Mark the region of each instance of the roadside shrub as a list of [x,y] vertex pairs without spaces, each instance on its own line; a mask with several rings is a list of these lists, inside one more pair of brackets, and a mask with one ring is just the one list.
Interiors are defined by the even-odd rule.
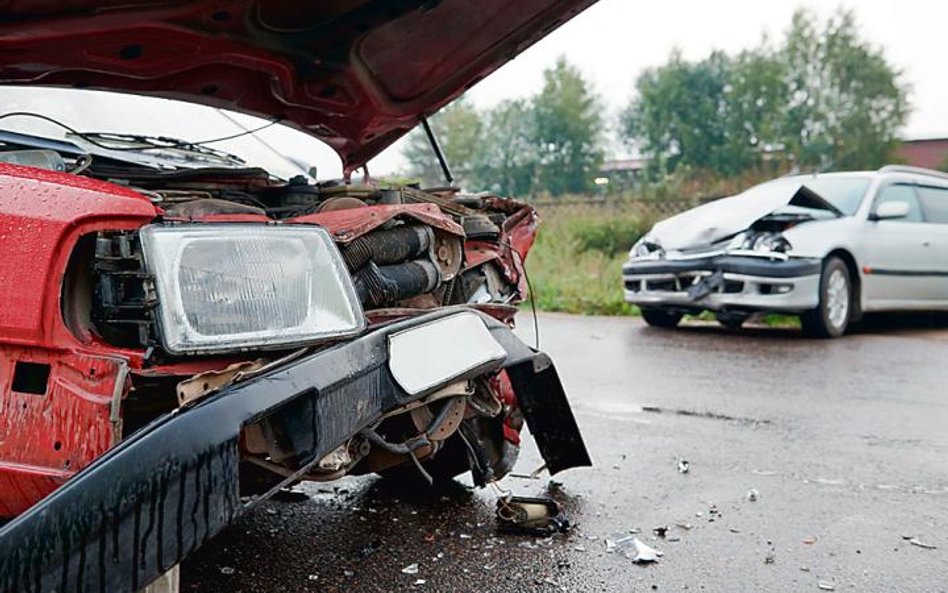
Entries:
[[534,297],[540,310],[584,314],[618,315],[634,313],[634,308],[624,302],[621,269],[628,250],[649,226],[636,215],[609,208],[578,206],[548,208],[539,212],[543,221],[536,243],[527,260],[527,267],[534,290]]

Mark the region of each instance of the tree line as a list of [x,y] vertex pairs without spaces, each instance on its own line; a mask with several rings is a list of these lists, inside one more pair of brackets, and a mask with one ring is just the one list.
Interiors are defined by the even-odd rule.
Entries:
[[[687,61],[675,50],[666,63],[638,75],[633,98],[615,119],[604,115],[604,102],[581,72],[563,57],[543,73],[543,87],[533,98],[506,100],[489,109],[478,109],[463,97],[432,118],[432,125],[461,186],[512,195],[560,195],[590,192],[606,153],[608,127],[629,150],[645,158],[649,180],[698,174],[729,178],[768,164],[803,171],[875,168],[889,160],[910,110],[903,75],[887,60],[882,50],[862,37],[852,11],[840,11],[822,22],[810,11],[799,10],[778,43],[765,39],[756,47],[732,56],[716,50],[700,61]],[[422,131],[410,134],[404,153],[409,165],[408,174],[427,184],[443,184],[441,170]]]

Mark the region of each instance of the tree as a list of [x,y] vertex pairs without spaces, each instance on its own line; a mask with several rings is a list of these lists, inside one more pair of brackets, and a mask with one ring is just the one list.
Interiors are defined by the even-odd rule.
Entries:
[[799,10],[781,46],[774,48],[767,41],[732,58],[718,52],[697,63],[685,62],[676,51],[665,65],[644,72],[636,81],[637,96],[621,116],[620,135],[648,158],[652,168],[667,172],[685,166],[730,176],[775,159],[794,161],[807,168],[874,168],[884,163],[895,145],[896,135],[907,115],[906,91],[900,82],[901,75],[888,64],[881,52],[860,39],[852,12],[840,12],[820,30],[812,14]]
[[813,15],[802,10],[795,13],[792,24],[786,38],[783,54],[787,69],[787,113],[784,138],[789,152],[803,165],[842,169],[875,168],[885,163],[897,142],[897,134],[909,114],[905,87],[900,83],[902,75],[887,62],[881,50],[860,39],[854,16],[851,11],[840,11],[820,29]]
[[[456,179],[455,183],[461,186],[476,185],[474,171],[480,158],[478,153],[483,145],[483,127],[482,116],[463,96],[433,116],[429,121]],[[409,134],[403,153],[409,164],[408,176],[420,179],[422,184],[430,187],[444,185],[445,179],[439,162],[423,129],[419,126]]]
[[504,100],[486,114],[482,146],[477,160],[474,165],[473,177],[478,183],[478,188],[492,191],[499,194],[515,196],[523,196],[533,192],[538,166],[538,152],[535,140],[536,136],[532,106],[526,100]]
[[673,171],[681,165],[727,173],[738,161],[733,153],[737,143],[729,137],[728,94],[732,71],[732,61],[723,53],[715,52],[708,58],[697,63],[685,62],[676,49],[665,66],[648,70],[639,77],[636,84],[638,99],[622,114],[621,127],[625,137],[638,141],[640,150],[662,171]]
[[586,192],[592,188],[592,184],[603,158],[600,142],[603,129],[602,108],[599,100],[577,68],[567,63],[564,57],[560,57],[554,66],[543,72],[544,87],[532,102],[535,141],[538,149],[537,178],[538,188],[555,195]]

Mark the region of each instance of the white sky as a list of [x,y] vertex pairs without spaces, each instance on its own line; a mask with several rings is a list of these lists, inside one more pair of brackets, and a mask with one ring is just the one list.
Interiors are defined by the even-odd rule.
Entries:
[[[911,85],[910,99],[914,109],[904,134],[910,138],[948,135],[948,68],[941,44],[948,21],[948,1],[935,0],[845,0],[841,3],[791,0],[602,0],[557,30],[473,88],[468,95],[478,107],[489,107],[504,99],[530,96],[542,86],[542,71],[562,55],[578,66],[605,100],[609,122],[632,97],[636,77],[646,68],[663,64],[674,47],[680,48],[687,59],[701,59],[717,48],[732,53],[757,45],[765,33],[773,39],[783,36],[797,7],[809,7],[825,18],[841,6],[854,9],[864,37],[884,48],[887,58],[905,73],[904,80]],[[236,131],[233,123],[211,108],[205,108],[206,117],[194,117],[194,111],[180,111],[173,102],[128,96],[110,97],[103,108],[101,94],[88,91],[86,99],[76,100],[74,91],[67,97],[62,90],[0,89],[2,111],[33,110],[59,117],[84,131],[121,131],[168,135],[192,140],[219,137]],[[258,133],[258,138],[245,138],[213,146],[241,154],[279,174],[290,175],[296,173],[279,152],[316,166],[321,179],[340,177],[341,165],[334,152],[325,145],[296,131],[274,127]],[[398,143],[368,164],[374,177],[404,170],[405,164]],[[0,127],[34,131],[50,131],[50,125],[18,118],[5,119]],[[247,118],[247,128],[260,123]],[[279,148],[270,151],[262,142]]]

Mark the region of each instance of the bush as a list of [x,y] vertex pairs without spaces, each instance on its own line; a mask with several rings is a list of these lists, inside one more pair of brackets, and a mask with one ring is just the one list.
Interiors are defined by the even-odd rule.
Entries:
[[621,268],[628,250],[650,225],[634,214],[613,209],[578,206],[548,208],[539,212],[543,221],[536,243],[527,260],[527,269],[533,286],[536,303],[541,310],[586,314],[619,315],[633,313],[635,309],[624,301]]

